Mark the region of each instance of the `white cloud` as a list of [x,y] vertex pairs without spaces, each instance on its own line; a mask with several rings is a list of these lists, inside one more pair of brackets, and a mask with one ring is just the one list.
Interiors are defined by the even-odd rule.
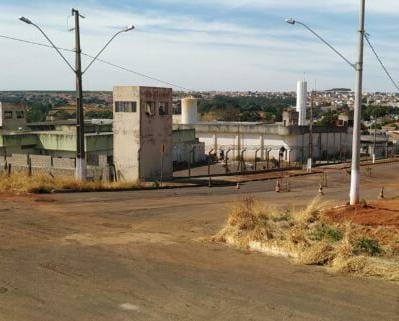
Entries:
[[[252,8],[256,9],[259,8],[266,9],[264,8],[277,9],[290,9],[295,10],[299,9],[308,10],[320,10],[324,9],[339,12],[358,11],[360,6],[360,0],[307,0],[303,1],[291,0],[200,0],[197,5],[204,5],[228,8],[228,9],[247,8]],[[366,8],[368,12],[395,15],[399,15],[399,2],[395,0],[374,0],[368,1],[366,0]],[[172,4],[187,4],[187,1],[183,0],[157,0],[161,3]]]
[[[306,74],[312,78],[317,78],[320,88],[339,86],[351,88],[354,82],[353,73],[337,56],[304,29],[286,25],[281,21],[268,30],[222,20],[207,21],[197,16],[161,13],[153,10],[139,11],[104,8],[96,4],[79,8],[86,18],[81,21],[83,51],[93,54],[102,47],[112,34],[122,27],[133,23],[137,26],[136,30],[119,36],[103,54],[102,58],[153,76],[194,89],[221,89],[284,90],[293,89],[296,79]],[[0,66],[3,76],[0,80],[0,89],[74,89],[72,73],[54,51],[1,39],[2,50],[0,54]],[[66,30],[74,23],[69,16],[71,4],[44,7],[0,5],[0,33],[40,42],[46,42],[36,29],[17,20],[19,15],[26,15],[42,26],[57,45],[73,49],[74,35]],[[357,10],[359,1],[302,1],[286,0],[244,1],[206,0],[200,2],[234,8],[246,7],[259,8],[286,8],[294,12],[296,8],[328,8],[338,10]],[[110,89],[117,84],[159,84],[96,62],[84,77],[85,89]],[[316,25],[316,29],[351,60],[355,60],[356,30],[343,34],[336,33],[331,26],[321,29]],[[373,64],[372,68],[366,65],[367,73],[370,77],[365,80],[365,85],[376,89],[391,88],[389,82],[383,83],[380,77],[373,76],[381,73],[372,56],[367,52],[367,63]],[[395,72],[396,58],[394,54],[399,48],[396,43],[384,39],[375,42],[385,61]],[[375,1],[369,4],[373,12],[388,12]],[[387,4],[399,9],[399,5],[392,1],[378,1]],[[176,3],[181,0],[159,0],[163,2]],[[378,32],[372,34],[374,39],[380,39]],[[73,63],[73,55],[67,54],[68,59]],[[383,27],[375,25],[376,29]]]

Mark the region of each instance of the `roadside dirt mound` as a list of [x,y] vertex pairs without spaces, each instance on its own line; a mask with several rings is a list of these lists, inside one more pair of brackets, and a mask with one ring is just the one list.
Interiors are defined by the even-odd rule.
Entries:
[[380,226],[386,226],[399,227],[399,200],[380,200],[378,201],[374,201],[366,205],[360,206],[348,206],[326,210],[325,214],[327,218],[336,223],[353,222],[351,223],[367,226],[377,227]]

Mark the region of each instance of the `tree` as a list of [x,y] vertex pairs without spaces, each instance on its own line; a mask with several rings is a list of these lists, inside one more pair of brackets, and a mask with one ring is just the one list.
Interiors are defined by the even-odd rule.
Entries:
[[260,120],[261,118],[259,114],[255,111],[245,111],[239,115],[240,119],[240,121],[255,122]]
[[334,112],[330,111],[329,111],[325,113],[320,121],[316,123],[316,125],[323,126],[329,126],[327,127],[335,126],[336,123],[338,119],[338,114]]
[[71,118],[71,115],[66,111],[62,109],[57,111],[54,114],[54,116],[58,119],[65,120]]
[[34,102],[36,103],[28,104],[27,115],[27,121],[30,122],[37,122],[44,121],[48,112],[50,111],[52,106],[49,104],[44,103],[40,103]]
[[110,110],[105,110],[103,111],[89,111],[85,113],[85,117],[91,119],[112,119],[113,117],[113,112]]

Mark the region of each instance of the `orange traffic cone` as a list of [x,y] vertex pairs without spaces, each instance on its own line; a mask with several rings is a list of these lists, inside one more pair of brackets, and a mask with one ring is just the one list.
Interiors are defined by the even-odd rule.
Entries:
[[319,186],[319,190],[318,191],[320,195],[324,195],[323,188],[321,184]]
[[379,192],[379,197],[377,198],[382,199],[384,198],[384,187],[382,187],[380,193]]
[[281,180],[277,179],[275,187],[275,192],[280,192],[280,181]]

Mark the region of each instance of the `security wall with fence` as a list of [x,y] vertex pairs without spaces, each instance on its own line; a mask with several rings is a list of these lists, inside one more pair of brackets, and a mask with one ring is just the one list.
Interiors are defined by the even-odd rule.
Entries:
[[[0,170],[6,171],[10,174],[17,172],[25,171],[28,175],[39,174],[47,174],[54,177],[61,176],[75,176],[75,170],[76,162],[75,158],[70,158],[54,157],[47,155],[15,154],[10,155],[12,156],[2,156],[0,159]],[[93,155],[95,156],[88,159],[87,172],[87,178],[95,180],[109,180],[112,173],[110,173],[110,167],[107,161],[107,155]]]

